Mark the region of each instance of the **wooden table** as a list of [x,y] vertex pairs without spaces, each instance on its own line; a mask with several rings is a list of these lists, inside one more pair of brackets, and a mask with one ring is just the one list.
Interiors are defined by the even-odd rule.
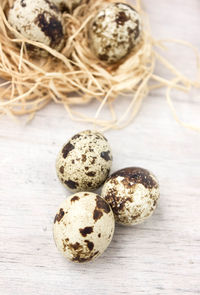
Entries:
[[[133,227],[117,226],[113,241],[103,256],[93,263],[79,265],[67,262],[56,250],[52,237],[52,222],[58,206],[69,194],[59,183],[54,167],[57,153],[61,145],[73,134],[92,126],[71,121],[62,106],[51,104],[37,114],[36,118],[28,125],[16,122],[7,117],[1,118],[0,127],[0,295],[56,295],[60,294],[73,295],[95,295],[144,294],[148,295],[165,294],[200,294],[200,133],[184,129],[176,123],[166,102],[164,88],[151,93],[145,100],[139,114],[133,123],[123,130],[116,131],[112,130],[106,133],[112,147],[114,158],[113,171],[120,168],[133,165],[152,169],[159,179],[161,187],[161,196],[158,208],[152,218],[140,225]],[[150,17],[153,33],[156,38],[175,38],[187,40],[200,48],[200,0],[171,0],[167,1],[153,0],[144,0],[143,4]],[[200,100],[196,96],[173,92],[174,102],[181,118],[190,123],[199,124]],[[173,44],[164,54],[182,71],[189,76],[194,72],[194,57],[189,49]],[[165,76],[165,70],[158,64],[156,73]],[[94,114],[95,105],[91,104],[88,111]],[[123,100],[119,107],[123,108]]]

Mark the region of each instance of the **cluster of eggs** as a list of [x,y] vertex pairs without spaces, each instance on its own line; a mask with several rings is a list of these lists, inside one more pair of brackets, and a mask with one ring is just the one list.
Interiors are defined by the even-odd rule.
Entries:
[[[158,182],[155,176],[147,170],[139,167],[130,167],[122,169],[114,173],[109,176],[112,163],[112,156],[111,149],[107,140],[102,134],[96,131],[86,130],[75,135],[64,145],[58,155],[56,163],[56,168],[58,177],[64,186],[74,193],[62,203],[58,210],[54,220],[54,239],[57,247],[64,256],[70,260],[77,262],[83,262],[92,260],[98,257],[106,250],[112,239],[116,222],[126,225],[134,225],[142,222],[152,215],[156,207],[159,196],[159,187]],[[97,189],[103,184],[101,195],[91,192]]]
[[[98,59],[108,64],[112,64],[121,60],[129,54],[137,44],[141,38],[141,20],[137,11],[132,7],[123,3],[110,3],[99,10],[88,26],[88,45],[91,49]],[[13,5],[9,10],[7,16],[9,24],[19,33],[29,40],[42,43],[58,51],[61,51],[67,41],[63,13],[72,13],[74,9],[82,3],[82,0],[15,0]],[[46,55],[48,53],[37,47],[30,45],[26,48],[34,54]]]

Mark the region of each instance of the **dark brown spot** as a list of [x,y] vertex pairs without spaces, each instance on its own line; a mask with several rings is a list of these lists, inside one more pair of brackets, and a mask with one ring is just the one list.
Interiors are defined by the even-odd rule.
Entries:
[[80,138],[82,136],[79,134],[77,134],[73,136],[72,139],[73,140]]
[[95,222],[103,216],[103,212],[102,211],[106,212],[104,213],[109,213],[110,211],[110,207],[105,200],[104,200],[99,196],[97,194],[96,199],[96,207],[93,213],[93,218],[95,221]]
[[56,223],[56,221],[59,222],[60,222],[60,221],[63,217],[65,214],[64,210],[61,208],[60,209],[60,210],[58,214],[57,213],[54,219],[54,223]]
[[109,213],[110,211],[110,207],[107,202],[100,197],[98,196],[96,196],[96,208],[101,209],[106,213]]
[[88,193],[84,193],[84,196],[88,196],[89,194]]
[[76,242],[76,243],[68,245],[75,250],[78,250],[80,247],[80,243]]
[[76,201],[80,199],[78,196],[74,196],[71,200],[71,203]]
[[90,171],[92,172],[87,172],[86,175],[90,177],[94,177],[96,174],[96,172]]
[[89,149],[89,151],[92,152],[94,151],[94,148],[93,150],[90,146]]
[[[105,46],[105,50],[109,50],[113,47],[109,44]],[[104,137],[103,137],[104,139],[106,138]],[[107,141],[107,140],[106,139],[106,141]]]
[[128,182],[132,182],[134,184],[143,184],[146,188],[150,189],[154,188],[158,188],[158,184],[157,183],[152,177],[149,171],[145,169],[137,167],[128,167],[130,168],[125,168],[118,171],[112,174],[109,179],[113,179],[112,180],[119,176],[122,177],[127,178],[128,184]]
[[95,209],[93,213],[93,219],[96,221],[102,217],[103,215],[102,211],[100,211],[96,209]]
[[87,185],[90,189],[92,186],[92,182],[88,182]]
[[99,239],[101,237],[101,233],[99,233],[98,235]]
[[85,154],[83,154],[82,157],[82,162],[86,162],[86,158],[87,159]]
[[61,166],[59,170],[62,175],[64,172],[64,166]]
[[128,29],[128,34],[131,35],[132,35],[132,34],[134,31],[135,30],[129,27],[128,27],[127,31]]
[[25,0],[21,0],[20,4],[21,4],[22,7],[26,7],[26,5]]
[[97,256],[99,253],[99,251],[96,251],[94,254],[90,253],[92,254],[88,257],[81,257],[81,253],[79,253],[71,260],[81,263],[91,261],[93,257]]
[[75,162],[74,160],[71,161],[73,165]]
[[63,33],[63,29],[61,21],[60,21],[53,15],[46,11],[45,11],[42,13],[38,14],[37,18],[35,20],[35,24],[39,26],[45,35],[49,37],[50,41],[50,46],[54,48],[54,47],[60,43],[63,38],[64,34]]
[[87,235],[92,233],[93,231],[93,226],[91,227],[86,227],[82,229],[79,229],[80,232],[83,237],[86,237]]
[[154,200],[153,206],[156,206],[157,202],[158,201]]
[[110,153],[110,151],[104,151],[106,152],[101,152],[100,156],[106,161],[107,161],[111,160]]
[[109,57],[107,54],[100,54],[99,53],[98,58],[103,61],[107,61]]
[[118,25],[124,25],[124,23],[130,19],[126,14],[124,11],[120,11],[117,16],[116,20],[115,20]]
[[89,261],[93,258],[91,257],[86,257],[88,258],[80,257],[79,253],[78,255],[71,260],[76,261],[78,261],[76,262],[83,263]]
[[102,139],[102,136],[101,135],[97,135],[94,137],[98,140],[97,141]]
[[75,148],[74,145],[72,145],[69,141],[63,148],[62,150],[63,158],[66,158],[68,156],[69,152],[73,150]]
[[139,27],[139,21],[137,20],[135,21],[136,25],[136,26],[134,30],[135,37],[135,41],[139,36],[140,32]]
[[63,12],[71,13],[70,12],[70,11],[68,7],[63,3],[61,3],[59,7],[60,7],[60,11]]
[[92,157],[91,165],[92,163],[92,165],[96,163],[95,162],[97,158],[98,157]]
[[86,171],[89,170],[89,167],[86,166],[85,169]]
[[78,185],[78,183],[74,181],[70,180],[64,181],[64,183],[71,189],[76,189]]
[[87,244],[88,249],[91,251],[92,251],[94,247],[94,243],[88,240],[85,240],[85,241]]

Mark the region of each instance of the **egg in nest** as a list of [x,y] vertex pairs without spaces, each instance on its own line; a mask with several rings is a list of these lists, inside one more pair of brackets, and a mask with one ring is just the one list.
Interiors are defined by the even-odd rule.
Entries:
[[140,16],[136,10],[132,7],[126,4],[120,3],[112,3],[102,10],[99,11],[90,24],[88,32],[89,42],[90,47],[98,58],[108,64],[116,63],[129,54],[137,44],[140,39],[141,35],[141,21]]
[[[8,21],[13,28],[26,38],[32,41],[36,41],[44,44],[60,52],[64,44],[64,30],[62,17],[61,13],[58,8],[55,4],[48,0],[15,0],[13,6],[9,9],[8,14]],[[31,50],[35,53],[39,53],[44,55],[44,51],[29,44],[27,44],[27,49]]]
[[102,196],[110,205],[114,213],[115,218],[117,222],[123,224],[128,225],[132,225],[141,223],[151,216],[156,208],[157,202],[159,198],[159,186],[158,182],[156,178],[152,173],[145,169],[137,167],[128,167],[120,170],[114,173],[108,178],[103,187],[102,192]]
[[64,257],[75,262],[86,262],[95,259],[103,253],[111,242],[114,233],[115,223],[113,213],[107,202],[98,195],[93,193],[84,192],[80,192],[71,196],[64,201],[59,208],[54,220],[54,226],[53,230],[54,238],[57,247]]

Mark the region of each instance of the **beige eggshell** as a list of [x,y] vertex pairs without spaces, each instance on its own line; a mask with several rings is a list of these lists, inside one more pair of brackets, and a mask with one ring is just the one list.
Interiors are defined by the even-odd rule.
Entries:
[[125,168],[114,173],[108,178],[104,185],[102,189],[102,196],[110,205],[114,213],[115,218],[116,222],[121,223],[127,225],[133,225],[141,223],[151,216],[156,208],[157,202],[159,198],[159,185],[157,180],[153,174],[147,170],[142,168],[134,167],[128,167],[130,168]]
[[76,262],[85,262],[93,260],[102,254],[107,248],[112,240],[115,224],[113,213],[106,201],[96,194],[85,192],[79,192],[69,197],[61,204],[55,217],[53,231],[55,243],[58,249],[66,259]]
[[108,176],[112,163],[112,156],[110,147],[106,138],[100,133],[96,131],[87,130],[77,134],[70,139],[63,147],[59,153],[57,159],[56,164],[56,168],[58,177],[65,187],[75,192],[78,191],[89,191],[94,190],[101,186],[104,182]]

